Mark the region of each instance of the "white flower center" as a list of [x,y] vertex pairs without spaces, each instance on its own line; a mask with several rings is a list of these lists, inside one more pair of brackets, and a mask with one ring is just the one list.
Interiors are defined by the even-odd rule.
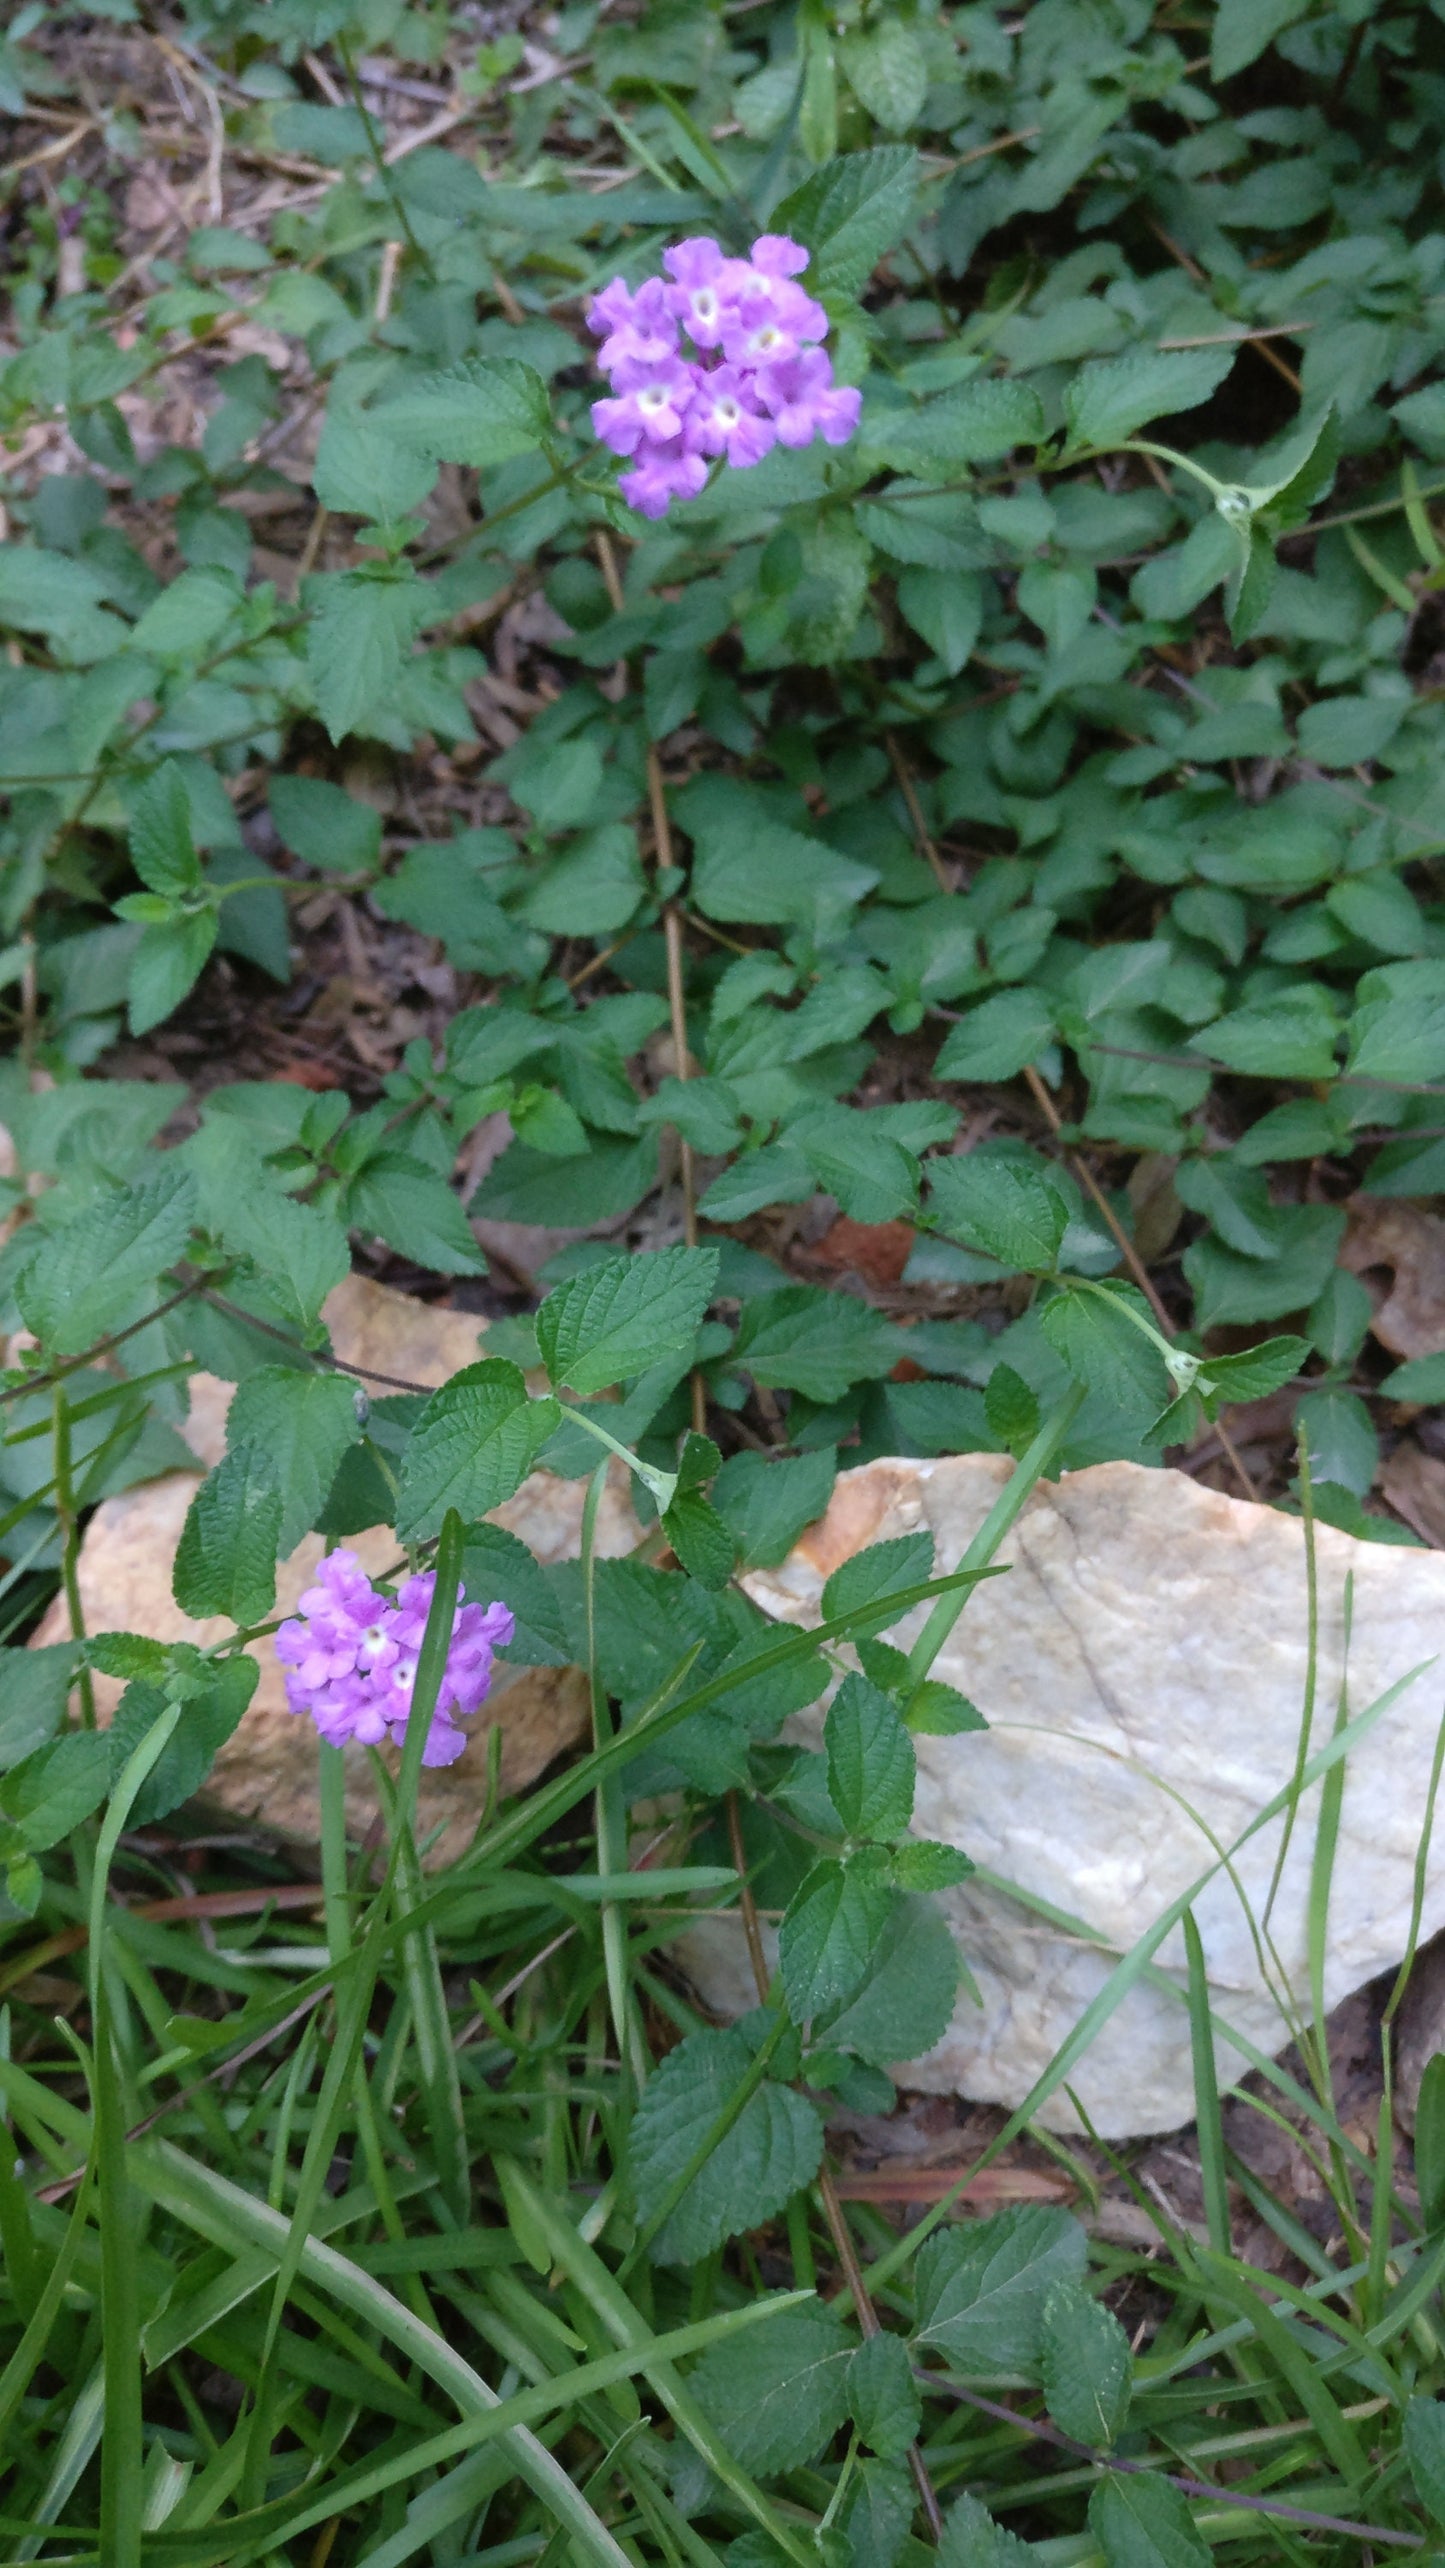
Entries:
[[717,309],[716,295],[710,287],[702,287],[693,291],[691,299],[693,311],[700,320],[709,321],[715,316]]
[[664,386],[652,385],[644,388],[639,397],[641,406],[648,411],[657,411],[666,405],[668,396]]
[[735,401],[725,396],[718,399],[715,409],[715,415],[719,423],[725,427],[736,425],[741,416],[740,406]]

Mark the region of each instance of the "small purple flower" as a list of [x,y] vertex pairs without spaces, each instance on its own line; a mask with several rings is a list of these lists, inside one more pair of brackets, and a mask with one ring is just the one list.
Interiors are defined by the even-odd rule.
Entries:
[[697,347],[710,348],[718,345],[737,294],[750,281],[747,263],[726,257],[715,240],[700,236],[683,241],[664,253],[664,264],[674,282],[668,296],[669,309],[683,324]]
[[687,445],[708,454],[724,454],[730,466],[747,468],[756,464],[771,450],[776,438],[775,426],[757,404],[754,382],[738,368],[726,364],[713,370],[698,388],[686,428]]
[[[299,1617],[283,1622],[275,1640],[291,1711],[309,1714],[323,1739],[338,1747],[351,1738],[371,1746],[405,1734],[436,1574],[430,1572],[407,1579],[394,1606],[372,1586],[354,1555],[340,1550],[319,1564],[316,1583],[301,1596]],[[422,1759],[429,1767],[452,1763],[468,1742],[455,1722],[478,1711],[492,1686],[493,1652],[513,1639],[514,1617],[505,1606],[464,1604],[460,1590],[446,1665]]]
[[619,371],[620,392],[617,396],[600,400],[591,406],[594,429],[603,442],[619,455],[632,456],[644,441],[659,443],[679,437],[694,397],[695,385],[692,370],[674,358],[647,369],[628,360]]
[[645,517],[656,519],[664,516],[673,500],[693,497],[702,490],[707,479],[707,467],[702,453],[684,451],[681,438],[665,444],[649,444],[641,450],[636,468],[619,476],[619,489],[629,504]]
[[[634,291],[621,277],[612,281],[589,307],[589,324],[603,341],[598,364],[610,380],[610,396],[592,405],[597,437],[633,466],[618,478],[621,496],[650,519],[663,517],[674,499],[696,496],[708,479],[707,457],[720,457],[734,470],[757,465],[776,443],[801,447],[820,435],[830,444],[840,444],[856,429],[862,396],[834,384],[830,362],[819,344],[828,331],[826,310],[795,281],[809,266],[809,252],[786,236],[766,234],[756,239],[750,260],[731,257],[709,236],[692,236],[664,252],[667,279],[649,279]],[[679,350],[679,324],[697,354]]]
[[831,362],[824,351],[815,347],[802,350],[796,357],[767,371],[760,379],[760,390],[775,423],[778,442],[787,447],[804,447],[820,434],[829,445],[845,443],[857,427],[862,397],[859,389],[834,385]]
[[604,372],[612,373],[624,362],[648,367],[661,364],[676,351],[677,329],[671,313],[668,290],[660,278],[646,279],[634,294],[619,276],[593,301],[588,314],[589,325],[603,340],[598,361]]

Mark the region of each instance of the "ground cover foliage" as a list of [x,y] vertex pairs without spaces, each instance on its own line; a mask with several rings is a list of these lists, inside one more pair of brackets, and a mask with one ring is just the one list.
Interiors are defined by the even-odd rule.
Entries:
[[[1147,2260],[1041,2200],[954,2223],[948,2197],[904,2236],[832,2181],[827,2118],[889,2110],[888,2065],[938,2037],[960,1968],[931,1896],[967,1859],[911,1837],[915,1737],[977,1724],[931,1664],[1038,1477],[1105,1457],[1198,1457],[1241,1403],[1285,1399],[1301,1457],[1279,1498],[1385,1540],[1409,1536],[1367,1505],[1385,1435],[1445,1382],[1440,1356],[1385,1373],[1364,1287],[1337,1263],[1351,1196],[1418,1200],[1439,1187],[1445,1081],[1435,478],[1445,454],[1438,135],[1445,29],[1434,10],[1042,1],[1029,9],[569,8],[546,21],[380,0],[195,0],[175,17],[112,6],[21,10],[0,51],[20,145],[4,177],[14,281],[0,392],[10,538],[0,555],[1,970],[16,1043],[0,1095],[15,1151],[0,1297],[29,1344],[4,1379],[0,1848],[6,1867],[0,2542],[9,2558],[130,2563],[619,2561],[1141,2568],[1435,2552],[1445,2514],[1438,2281],[1445,2258],[1445,2100],[1427,2072],[1411,2180],[1396,2178],[1388,2080],[1373,2134],[1344,2119],[1301,1991],[1293,2066],[1262,2069],[1258,2111],[1291,2127],[1332,2210],[1321,2237],[1232,2155],[1212,2081],[1202,1960],[1193,1970],[1202,2216],[1190,2227],[1140,2187],[1157,2234]],[[243,1635],[269,1625],[279,1556],[384,1523],[437,1582],[400,1771],[375,1766],[376,1843],[347,1848],[338,1751],[321,1748],[321,1879],[303,1887],[265,1847],[209,1846],[183,1813],[255,1683],[245,1652],[84,1633],[75,1563],[88,1510],[174,1463],[194,1369],[236,1384],[226,1456],[198,1494],[175,1565],[177,1601]],[[728,471],[652,527],[627,512],[590,430],[589,296],[699,231],[741,252],[762,228],[798,239],[863,415],[855,440]],[[590,1671],[593,1749],[518,1804],[487,1803],[468,1856],[427,1877],[411,1821],[458,1585],[516,1614],[511,1658]],[[214,1009],[278,1009],[316,917],[436,941],[445,1017],[345,1083],[166,1074]],[[961,1572],[938,1581],[927,1538],[874,1547],[834,1575],[821,1634],[777,1634],[734,1584],[821,1512],[840,1462],[984,1448],[1019,1465]],[[353,1259],[480,1295],[484,1357],[431,1397],[335,1366],[321,1307]],[[733,2028],[701,2023],[667,1951],[695,1906],[742,1902],[759,2004]],[[590,1481],[581,1563],[548,1571],[485,1518],[536,1465]],[[121,251],[114,192],[144,174],[162,65],[181,185],[142,260]],[[873,1293],[799,1279],[786,1222],[824,1197]],[[602,1471],[621,1452],[647,1539],[632,1559],[594,1557]],[[1155,1952],[1172,1915],[1139,1944],[991,2154],[1006,2148]],[[525,725],[498,722],[494,635],[530,616]],[[1366,1710],[1299,1764],[1328,1812]],[[23,1656],[18,1645],[59,1584],[73,1638]],[[778,1736],[838,1678],[815,1749]],[[1268,2272],[1237,2253],[1241,2203],[1278,2254]],[[1326,1827],[1313,1898],[1317,1980],[1331,1892]],[[1105,2162],[1058,2150],[1086,2214]],[[94,1728],[95,1675],[126,1683],[114,1727]],[[917,1603],[930,1612],[906,1655],[885,1635]]]

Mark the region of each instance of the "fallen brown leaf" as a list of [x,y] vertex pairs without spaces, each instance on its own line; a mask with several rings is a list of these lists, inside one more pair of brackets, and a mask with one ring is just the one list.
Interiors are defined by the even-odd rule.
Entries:
[[1339,1262],[1364,1281],[1376,1305],[1371,1327],[1379,1342],[1400,1359],[1410,1359],[1445,1350],[1445,1220],[1410,1202],[1357,1197],[1351,1200],[1349,1225],[1339,1253]]

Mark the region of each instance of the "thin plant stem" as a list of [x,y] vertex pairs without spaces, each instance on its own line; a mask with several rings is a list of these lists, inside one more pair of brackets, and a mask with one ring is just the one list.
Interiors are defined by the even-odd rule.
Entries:
[[[57,1385],[53,1397],[56,1510],[62,1533],[62,1579],[72,1640],[82,1644],[87,1636],[78,1572],[80,1541],[79,1513],[73,1486],[70,1413],[64,1387]],[[96,1709],[92,1671],[83,1660],[78,1673],[78,1689],[82,1726],[89,1731],[96,1727]]]
[[[601,1906],[601,1930],[608,1995],[624,2075],[639,2089],[646,2080],[647,2058],[631,2000],[628,1961],[628,1929],[623,1905],[608,1899]],[[590,1477],[579,1534],[587,1645],[587,1665],[594,1751],[601,1752],[614,1735],[609,1705],[599,1666],[596,1615],[596,1542],[598,1518],[609,1466],[605,1458]],[[606,1877],[626,1870],[626,1821],[619,1774],[600,1777],[594,1797],[594,1818],[599,1872]]]
[[383,140],[366,105],[349,44],[344,35],[338,32],[333,40],[346,77],[347,85],[366,134],[367,146],[380,185],[391,207],[407,245],[432,283],[436,282],[434,263],[417,238],[404,201],[386,160]]
[[[958,1563],[960,1572],[987,1569],[1036,1487],[1053,1465],[1086,1398],[1086,1386],[1075,1382],[1040,1427]],[[908,1678],[911,1694],[923,1684],[956,1624],[972,1591],[972,1582],[938,1599],[909,1655]]]

